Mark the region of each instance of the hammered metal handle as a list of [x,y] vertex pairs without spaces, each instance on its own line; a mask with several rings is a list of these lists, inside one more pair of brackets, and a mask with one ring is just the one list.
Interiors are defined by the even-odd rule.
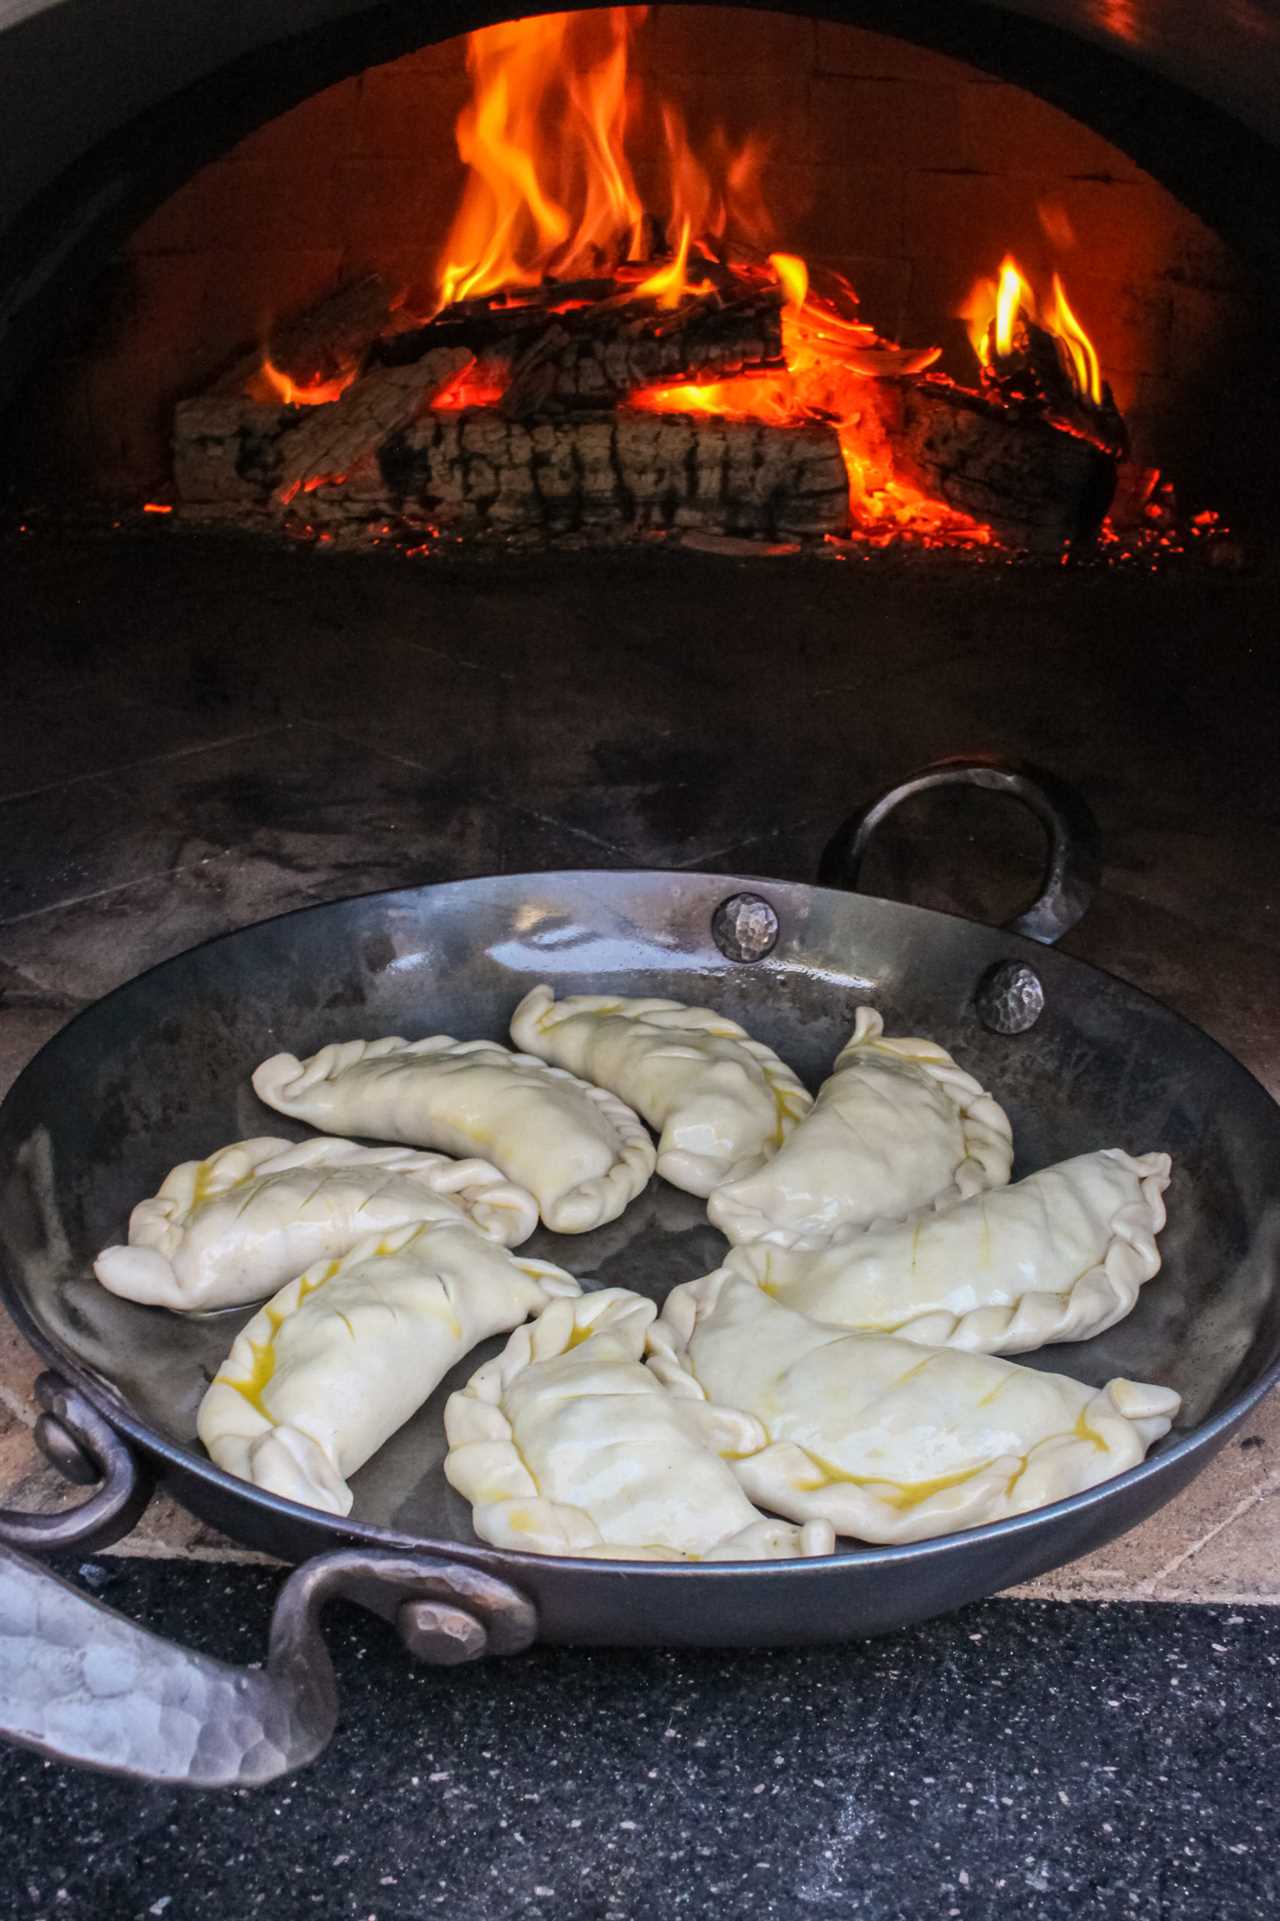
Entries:
[[271,1623],[268,1658],[262,1667],[241,1668],[164,1641],[18,1553],[0,1547],[0,1733],[47,1756],[138,1780],[196,1787],[261,1785],[300,1767],[321,1753],[335,1730],[338,1702],[332,1665],[317,1620],[326,1601],[341,1595],[395,1622],[410,1651],[421,1660],[449,1666],[481,1655],[518,1652],[534,1640],[537,1620],[531,1602],[507,1584],[462,1564],[388,1552],[340,1550],[317,1557],[293,1571],[279,1593]]
[[37,1380],[34,1393],[43,1410],[36,1424],[35,1437],[42,1451],[67,1478],[80,1483],[100,1483],[92,1496],[75,1508],[55,1513],[28,1513],[8,1508],[0,1509],[0,1544],[42,1553],[69,1548],[103,1548],[129,1533],[146,1506],[152,1487],[131,1450],[87,1398],[54,1373],[43,1373]]
[[327,1746],[337,1719],[337,1688],[317,1620],[326,1601],[342,1595],[394,1623],[412,1656],[434,1665],[449,1665],[524,1649],[536,1638],[535,1609],[514,1587],[463,1564],[424,1556],[342,1549],[312,1559],[291,1573],[276,1599],[266,1665],[245,1670],[164,1641],[13,1549],[102,1548],[128,1532],[145,1506],[151,1487],[132,1452],[88,1399],[53,1373],[37,1380],[37,1440],[70,1480],[101,1482],[93,1496],[72,1511],[42,1515],[0,1509],[0,1734],[49,1756],[133,1779],[205,1787],[261,1784],[304,1765]]
[[975,753],[936,760],[870,800],[839,828],[823,852],[818,871],[819,884],[856,891],[863,860],[874,832],[897,805],[917,794],[942,786],[963,784],[1009,794],[1031,810],[1046,829],[1049,847],[1040,894],[1028,908],[1004,924],[1008,930],[1046,945],[1053,944],[1077,924],[1089,907],[1101,870],[1101,835],[1095,818],[1081,795],[1067,783],[1038,766],[986,753]]

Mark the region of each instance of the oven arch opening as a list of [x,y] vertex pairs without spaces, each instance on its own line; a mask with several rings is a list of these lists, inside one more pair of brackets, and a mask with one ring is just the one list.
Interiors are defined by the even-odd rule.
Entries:
[[[15,394],[56,333],[62,316],[80,298],[128,234],[196,169],[317,90],[474,24],[509,16],[509,7],[471,4],[435,11],[432,32],[424,37],[421,8],[398,5],[336,10],[299,6],[273,10],[254,30],[257,40],[277,36],[150,106],[74,162],[35,196],[0,242],[0,403]],[[1275,268],[1276,231],[1268,213],[1280,178],[1275,150],[1257,131],[1132,53],[1094,44],[1063,24],[1059,7],[1052,22],[982,4],[939,9],[916,2],[891,7],[886,0],[850,0],[844,5],[789,10],[797,20],[830,20],[875,32],[891,30],[895,42],[942,52],[989,76],[1015,82],[1102,134],[1216,228],[1263,286]],[[1204,383],[1211,398],[1221,385],[1220,364]],[[59,10],[65,32],[78,9],[70,4]],[[1212,461],[1203,482],[1193,475],[1198,490],[1214,486]],[[1252,349],[1247,338],[1234,349],[1243,361]]]

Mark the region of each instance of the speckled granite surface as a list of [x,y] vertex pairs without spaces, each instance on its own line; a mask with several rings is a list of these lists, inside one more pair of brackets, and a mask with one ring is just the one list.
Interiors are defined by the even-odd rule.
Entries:
[[[261,1791],[199,1796],[90,1777],[15,1751],[0,1751],[4,1913],[37,1921],[218,1921],[314,1916],[323,1921],[505,1921],[518,1916],[607,1921],[713,1916],[719,1921],[997,1921],[1262,1921],[1280,1901],[1277,1861],[1280,1611],[1206,1606],[1094,1606],[1003,1600],[861,1647],[765,1653],[612,1653],[546,1650],[445,1675],[412,1667],[383,1624],[335,1609],[328,1635],[339,1673],[344,1715],[328,1754],[296,1778]],[[107,1600],[227,1659],[260,1656],[274,1577],[256,1569],[105,1562]]]
[[[1143,985],[1200,1023],[1280,1091],[1280,792],[1270,581],[1206,575],[1163,578],[749,560],[663,553],[412,564],[168,536],[12,541],[0,553],[7,611],[0,679],[7,728],[0,777],[0,1077],[4,1084],[75,1009],[151,963],[214,933],[299,905],[381,886],[552,865],[690,865],[808,878],[830,829],[865,793],[939,753],[979,745],[1039,759],[1081,785],[1101,818],[1108,844],[1105,887],[1068,947]],[[1180,1499],[1123,1541],[1036,1584],[1038,1595],[1280,1600],[1280,1396]],[[868,862],[867,887],[996,920],[1034,891],[1040,845],[1029,821],[986,795],[954,795],[905,810]],[[8,1324],[0,1326],[0,1481],[15,1504],[54,1505],[68,1497],[30,1448],[32,1358]],[[216,1560],[237,1550],[160,1502],[125,1546],[130,1553]]]

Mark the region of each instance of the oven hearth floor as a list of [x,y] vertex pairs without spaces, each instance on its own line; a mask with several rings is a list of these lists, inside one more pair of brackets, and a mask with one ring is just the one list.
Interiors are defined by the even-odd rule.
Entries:
[[[1160,578],[1034,570],[859,565],[653,552],[409,560],[272,547],[163,529],[102,538],[11,537],[0,546],[5,617],[0,692],[7,724],[0,778],[0,1084],[79,1007],[149,965],[216,933],[295,907],[352,893],[494,871],[577,866],[685,866],[808,879],[831,829],[865,795],[937,755],[981,746],[1040,761],[1078,784],[1100,817],[1106,840],[1105,886],[1066,948],[1142,985],[1203,1026],[1280,1093],[1280,803],[1270,581],[1198,572]],[[1182,1498],[1120,1542],[1034,1585],[1041,1598],[1280,1601],[1280,1398],[1274,1398]],[[1036,891],[1039,833],[1021,811],[972,792],[903,809],[867,865],[866,888],[997,921]],[[0,1330],[0,1480],[15,1505],[60,1505],[62,1484],[32,1464],[32,1357],[8,1327]],[[246,1557],[161,1503],[120,1551],[213,1560]]]

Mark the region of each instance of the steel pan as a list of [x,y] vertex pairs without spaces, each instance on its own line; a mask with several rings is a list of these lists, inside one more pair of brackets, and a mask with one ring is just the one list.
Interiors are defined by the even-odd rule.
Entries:
[[[72,1478],[101,1483],[83,1507],[58,1517],[0,1513],[0,1729],[40,1750],[131,1775],[204,1785],[267,1780],[309,1758],[327,1741],[336,1713],[332,1674],[315,1621],[326,1598],[342,1592],[394,1621],[416,1656],[445,1664],[547,1640],[579,1644],[776,1645],[875,1635],[1022,1581],[1116,1537],[1178,1492],[1223,1444],[1280,1373],[1280,1110],[1245,1070],[1201,1032],[1136,989],[1046,946],[1084,911],[1096,858],[1095,830],[1084,806],[1047,776],[983,756],[938,764],[860,811],[827,848],[821,887],[685,872],[569,872],[495,877],[367,896],[297,912],[214,940],[135,979],[77,1017],[28,1066],[0,1111],[0,1282],[10,1313],[55,1372],[42,1377],[41,1445]],[[502,1038],[516,1000],[540,979],[558,991],[665,996],[712,1005],[744,1023],[816,1086],[865,1001],[882,1010],[889,1030],[927,1033],[954,1051],[1010,1111],[1020,1174],[1098,1145],[1171,1152],[1176,1165],[1162,1271],[1128,1319],[1093,1341],[1020,1358],[1098,1385],[1117,1374],[1173,1385],[1184,1398],[1177,1427],[1144,1464],[1089,1492],[1018,1518],[903,1547],[846,1550],[816,1561],[707,1565],[592,1562],[495,1550],[480,1543],[441,1471],[443,1400],[499,1342],[468,1357],[421,1412],[354,1480],[354,1512],[341,1521],[250,1487],[213,1467],[194,1438],[197,1403],[249,1310],[189,1319],[115,1298],[92,1280],[90,1261],[173,1164],[264,1128],[247,1076],[256,1062],[285,1047],[303,1057],[334,1038],[438,1033]],[[168,1645],[59,1580],[16,1549],[105,1544],[130,1527],[156,1480],[195,1513],[249,1545],[302,1564],[281,1590],[266,1667],[242,1671]],[[903,794],[955,779],[1003,789],[1034,808],[1050,831],[1045,891],[1010,932],[847,891],[874,826]],[[595,1285],[624,1285],[655,1297],[716,1265],[723,1245],[699,1202],[656,1181],[619,1221],[573,1240],[540,1233],[530,1244]]]

